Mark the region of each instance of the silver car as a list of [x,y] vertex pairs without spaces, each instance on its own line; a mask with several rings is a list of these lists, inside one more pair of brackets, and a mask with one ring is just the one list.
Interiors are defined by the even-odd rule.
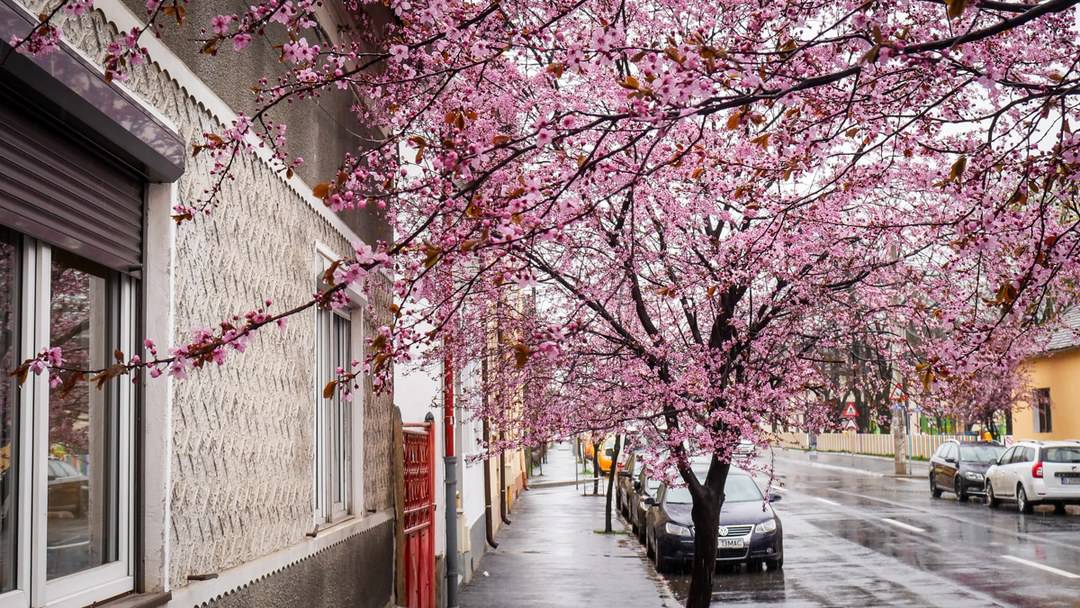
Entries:
[[1005,500],[1016,502],[1019,512],[1030,513],[1037,504],[1053,504],[1059,513],[1063,513],[1067,504],[1080,505],[1080,441],[1022,441],[1010,447],[986,473],[987,503],[992,509]]

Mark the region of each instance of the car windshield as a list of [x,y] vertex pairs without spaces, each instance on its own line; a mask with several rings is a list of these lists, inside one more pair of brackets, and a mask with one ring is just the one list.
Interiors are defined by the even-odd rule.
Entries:
[[661,483],[657,480],[648,479],[646,483],[646,489],[648,493],[654,493]]
[[1005,450],[1003,446],[983,445],[960,445],[960,456],[961,460],[967,462],[986,463],[995,462]]
[[1044,449],[1043,461],[1054,463],[1080,463],[1080,447],[1052,447]]
[[[760,501],[764,499],[757,485],[748,475],[734,475],[728,477],[725,487],[725,502],[739,502]],[[668,487],[665,501],[669,503],[688,504],[692,503],[691,495],[687,487]]]

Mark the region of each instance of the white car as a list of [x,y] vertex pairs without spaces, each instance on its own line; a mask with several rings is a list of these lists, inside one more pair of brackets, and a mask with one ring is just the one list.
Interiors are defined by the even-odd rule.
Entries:
[[1080,505],[1080,441],[1021,441],[1009,448],[987,472],[986,477],[987,504],[993,509],[1003,500],[1016,502],[1019,512],[1030,513],[1036,504],[1053,504],[1059,513],[1063,513],[1067,504]]

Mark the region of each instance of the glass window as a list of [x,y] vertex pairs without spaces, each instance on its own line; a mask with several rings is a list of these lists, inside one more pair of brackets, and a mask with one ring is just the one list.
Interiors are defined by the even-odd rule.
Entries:
[[58,347],[63,351],[64,366],[39,375],[29,374],[23,385],[6,373],[0,374],[0,590],[22,607],[29,591],[39,595],[43,606],[64,597],[70,605],[86,605],[130,590],[131,482],[130,438],[133,391],[129,380],[110,379],[99,385],[74,370],[100,370],[108,367],[116,350],[131,354],[134,344],[135,284],[131,279],[43,243],[0,229],[0,366],[8,371],[43,348]]
[[965,462],[986,463],[990,463],[995,462],[1000,455],[1004,452],[1004,448],[1000,446],[986,445],[961,445],[960,450],[961,460]]
[[[724,490],[725,496],[725,502],[737,502],[764,501],[763,495],[753,479],[745,475],[730,475],[726,481]],[[668,488],[664,502],[688,504],[692,503],[692,497],[688,487],[683,486]]]
[[999,459],[1002,465],[1011,463],[1011,460],[1015,453],[1016,449],[1015,447],[1009,447]]
[[16,584],[15,571],[17,551],[16,536],[19,523],[17,519],[18,454],[18,395],[17,382],[8,372],[20,364],[19,352],[20,334],[18,286],[19,286],[20,253],[17,236],[0,227],[0,594],[12,590]]
[[351,487],[350,480],[352,472],[352,403],[343,396],[340,390],[335,390],[330,398],[322,397],[322,390],[329,382],[338,378],[341,372],[351,369],[352,351],[352,323],[348,317],[333,311],[319,311],[319,325],[317,335],[317,386],[320,394],[316,414],[316,510],[321,520],[332,521],[348,513]]
[[1038,433],[1048,433],[1052,432],[1052,408],[1051,397],[1049,388],[1038,388],[1033,391],[1033,401],[1034,431]]
[[[113,382],[99,389],[82,377],[73,383],[64,383],[49,390],[49,445],[50,468],[56,470],[56,477],[50,481],[48,491],[47,544],[47,574],[52,579],[117,560],[114,517],[116,510],[116,405]],[[117,342],[112,333],[113,298],[108,274],[71,255],[55,250],[52,255],[50,321],[50,344],[63,350],[66,366],[74,369],[95,370],[106,368]]]
[[1080,446],[1076,447],[1056,447],[1044,448],[1042,461],[1046,462],[1059,463],[1080,463]]

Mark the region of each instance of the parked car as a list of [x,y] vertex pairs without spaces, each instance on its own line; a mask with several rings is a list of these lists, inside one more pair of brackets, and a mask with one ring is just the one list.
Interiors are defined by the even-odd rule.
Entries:
[[[771,570],[781,569],[783,565],[783,534],[781,522],[769,503],[779,500],[779,496],[764,497],[757,484],[749,474],[742,470],[733,468],[729,473],[724,491],[726,497],[720,513],[717,563],[747,564],[749,570],[759,570],[762,562]],[[660,484],[655,498],[645,501],[651,507],[647,512],[646,533],[646,547],[659,572],[669,572],[675,565],[693,560],[694,554],[694,529],[691,518],[692,499],[689,488]]]
[[615,457],[614,450],[616,438],[612,436],[605,439],[601,445],[597,457],[597,461],[601,472],[606,474],[610,472],[613,461]]
[[1004,446],[993,442],[962,442],[955,440],[948,440],[940,446],[930,460],[929,480],[931,495],[935,498],[939,498],[943,491],[953,492],[959,501],[966,501],[970,495],[985,495],[985,475],[990,466],[995,463],[1005,450]]
[[630,512],[629,518],[632,529],[642,543],[646,543],[646,522],[647,512],[655,497],[656,492],[660,485],[660,481],[649,477],[647,469],[642,467],[633,485],[633,493],[629,496]]
[[753,454],[756,449],[756,445],[748,439],[742,438],[733,450],[733,456],[745,458]]
[[620,512],[630,521],[631,513],[631,498],[635,492],[634,488],[645,462],[638,452],[631,452],[623,468],[619,470],[616,482],[616,503]]
[[52,512],[65,511],[69,512],[75,517],[80,517],[85,512],[89,502],[89,479],[68,463],[51,457],[48,462],[48,510]]
[[1020,513],[1030,513],[1037,504],[1053,504],[1059,513],[1065,513],[1065,506],[1071,504],[1080,505],[1080,441],[1022,441],[1009,448],[987,472],[987,503],[992,509],[1005,500],[1015,502]]

